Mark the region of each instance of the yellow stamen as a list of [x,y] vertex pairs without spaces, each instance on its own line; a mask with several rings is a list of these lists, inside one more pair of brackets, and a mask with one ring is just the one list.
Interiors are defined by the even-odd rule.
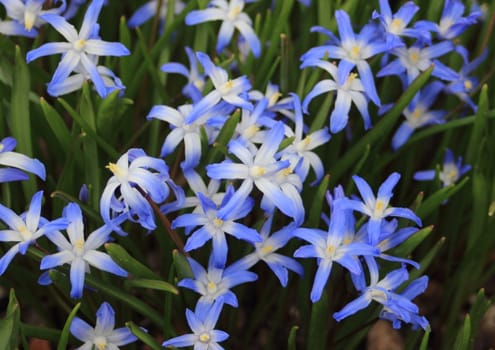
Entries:
[[73,45],[74,49],[79,51],[83,49],[86,43],[87,42],[83,39],[79,39],[75,41]]
[[209,342],[211,338],[209,334],[205,332],[206,333],[202,333],[199,337],[199,340],[204,343],[205,343]]
[[397,18],[390,23],[389,29],[389,33],[390,32],[394,34],[399,34],[402,30],[404,27],[404,23],[401,19]]
[[419,61],[419,53],[417,52],[414,52],[410,53],[410,58],[411,62],[416,63]]
[[25,241],[29,240],[32,236],[32,234],[26,226],[21,226],[18,230],[18,231],[21,236]]
[[261,253],[264,255],[271,253],[274,249],[274,247],[270,245],[266,245],[261,248]]
[[224,221],[219,218],[215,218],[213,221],[214,225],[218,227],[222,226],[223,222]]
[[351,58],[355,59],[359,59],[360,58],[361,50],[359,46],[355,45],[351,48],[350,54]]
[[216,293],[218,288],[217,289],[217,285],[214,282],[210,281],[207,284],[207,289],[210,294],[212,294]]
[[117,164],[113,163],[110,162],[105,168],[109,169],[115,176],[120,177],[124,177],[124,172],[121,167],[120,168]]
[[466,80],[464,83],[464,86],[465,90],[470,91],[473,87],[473,85],[471,81],[470,80]]
[[257,177],[262,176],[266,173],[266,169],[263,167],[257,166],[253,166],[251,169],[251,174],[253,177]]

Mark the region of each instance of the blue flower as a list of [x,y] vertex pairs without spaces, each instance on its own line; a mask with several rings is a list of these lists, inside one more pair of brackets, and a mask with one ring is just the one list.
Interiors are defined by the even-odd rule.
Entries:
[[216,50],[219,53],[226,47],[232,38],[235,29],[238,29],[249,45],[255,57],[259,57],[261,52],[261,44],[252,27],[252,21],[243,10],[245,4],[245,0],[231,0],[228,2],[225,0],[214,0],[210,2],[210,7],[206,9],[193,11],[187,15],[185,21],[187,25],[195,25],[203,22],[220,20],[223,21],[218,34]]
[[45,234],[58,248],[59,252],[49,255],[43,257],[40,268],[43,270],[66,264],[70,264],[70,273],[71,289],[70,296],[73,298],[81,298],[83,294],[85,275],[89,270],[90,265],[107,272],[123,277],[127,277],[127,272],[114,262],[112,258],[107,254],[96,250],[109,240],[109,236],[115,225],[120,224],[125,218],[122,216],[116,219],[112,225],[105,225],[94,231],[85,239],[83,217],[80,207],[74,203],[70,203],[64,208],[63,217],[67,219],[69,223],[66,229],[69,240],[59,231],[53,231]]
[[[446,85],[444,91],[447,93],[454,94],[471,107],[474,112],[478,111],[476,105],[469,96],[479,84],[479,79],[475,77],[469,75],[472,71],[478,67],[486,58],[488,54],[488,50],[486,48],[481,55],[470,62],[467,61],[467,50],[463,48],[459,50],[466,51],[466,54],[462,55],[464,59],[464,63],[462,66],[458,75],[458,79],[455,80]],[[460,48],[458,45],[458,50]]]
[[440,38],[449,40],[457,37],[470,26],[476,23],[478,19],[482,16],[482,12],[476,7],[467,17],[463,17],[465,6],[460,0],[445,0],[444,6],[439,24],[429,21],[419,21],[416,23],[416,27],[423,30],[428,30],[437,33]]
[[[424,316],[420,316],[415,312],[404,310],[400,313],[394,311],[399,308],[397,306],[391,307],[384,306],[380,313],[379,318],[391,321],[394,329],[398,329],[401,328],[402,322],[410,323],[414,329],[420,327],[426,331],[429,326],[429,322]],[[424,292],[428,284],[428,276],[423,276],[414,280],[397,296],[393,293],[390,303],[393,304],[399,304],[401,299],[405,298],[409,300],[413,300],[418,295]],[[406,317],[401,316],[406,313]],[[395,300],[399,298],[399,301]]]
[[330,116],[330,132],[336,133],[344,129],[348,122],[350,108],[352,103],[355,104],[363,119],[365,129],[371,128],[371,120],[368,111],[368,101],[365,95],[366,92],[361,79],[357,78],[357,74],[351,73],[346,77],[343,83],[340,84],[338,68],[332,63],[318,59],[307,58],[300,67],[318,67],[323,69],[331,75],[332,79],[325,79],[317,83],[304,99],[303,106],[303,110],[307,113],[307,109],[309,104],[313,98],[324,93],[332,91],[336,91],[336,98],[334,104],[334,108]]
[[[462,162],[462,157],[458,157],[456,162],[453,152],[449,149],[446,149],[443,166],[438,176],[444,187],[452,185],[456,183],[459,179],[461,177],[471,169],[471,166],[467,164],[463,165]],[[436,170],[422,170],[424,171],[419,171],[414,174],[414,179],[419,181],[432,180],[436,177]]]
[[[275,156],[279,146],[284,136],[284,124],[278,121],[266,135],[264,142],[257,152],[253,153],[246,147],[239,142],[235,140],[230,141],[228,146],[229,152],[236,156],[242,163],[235,163],[227,161],[217,164],[211,164],[206,167],[208,176],[214,179],[241,179],[243,182],[235,193],[232,200],[223,210],[227,212],[231,210],[236,206],[247,198],[255,185],[265,195],[268,200],[289,217],[294,218],[295,222],[299,224],[304,220],[304,207],[300,206],[302,202],[299,193],[292,191],[291,192],[295,197],[289,196],[288,193],[284,193],[276,177],[278,172],[290,167],[290,162],[287,160],[278,160]],[[292,172],[289,168],[288,176]]]
[[218,102],[223,101],[233,106],[237,106],[251,110],[253,107],[251,103],[247,100],[247,91],[252,87],[246,75],[232,80],[228,78],[228,73],[222,68],[214,65],[210,58],[207,54],[201,52],[197,52],[197,57],[204,68],[205,72],[210,78],[214,86],[214,90],[210,92],[204,97],[196,103],[194,104],[193,109],[186,120],[186,123],[191,123],[202,116],[201,115],[214,107]]
[[199,225],[199,228],[191,234],[185,245],[184,250],[189,251],[196,249],[204,245],[208,240],[212,239],[213,249],[213,256],[216,266],[223,266],[226,262],[228,247],[225,234],[228,234],[240,239],[250,242],[260,242],[261,238],[257,231],[235,221],[244,218],[251,210],[254,204],[252,199],[247,198],[242,202],[237,202],[231,205],[232,200],[236,200],[233,194],[233,188],[229,187],[219,207],[209,198],[205,196],[201,193],[197,193],[201,206],[202,212],[189,213],[181,215],[174,220],[172,224],[172,228],[183,227],[191,229]]
[[236,295],[229,289],[243,283],[255,281],[258,277],[255,273],[247,271],[243,266],[237,265],[232,265],[226,268],[222,266],[217,266],[211,255],[210,257],[207,271],[197,262],[191,258],[187,258],[193,272],[194,279],[190,278],[184,279],[179,282],[178,286],[187,288],[201,294],[197,304],[211,305],[220,298],[223,298],[224,303],[228,304],[234,307],[238,307],[238,301]]
[[43,191],[39,191],[33,196],[28,210],[19,216],[10,209],[0,204],[0,219],[10,228],[6,230],[0,230],[0,241],[5,242],[18,242],[10,248],[0,260],[0,276],[4,273],[17,253],[25,254],[29,246],[35,243],[37,239],[54,231],[64,229],[67,225],[67,220],[62,218],[51,221],[51,222],[41,216],[41,204],[43,195]]
[[[159,4],[160,4],[158,0],[152,0],[139,7],[134,13],[131,17],[128,22],[128,27],[133,28],[138,27],[150,19],[157,14]],[[161,31],[163,30],[164,22],[167,15],[168,4],[167,0],[162,1],[160,11],[158,17],[160,21],[160,25]],[[181,1],[174,1],[174,12],[176,15],[182,12],[185,6],[185,4]]]
[[190,66],[189,70],[184,64],[172,62],[162,65],[161,70],[167,73],[176,73],[181,75],[187,78],[188,82],[181,91],[186,96],[192,99],[193,102],[196,103],[203,97],[202,93],[205,83],[205,75],[199,72],[198,67],[198,61],[195,54],[193,50],[186,46],[185,48],[188,58]]
[[180,106],[176,109],[162,105],[154,106],[146,117],[149,120],[153,118],[166,122],[171,126],[172,130],[167,136],[162,146],[160,156],[164,157],[176,150],[178,144],[183,140],[184,146],[185,160],[180,164],[183,169],[195,168],[199,163],[202,154],[201,129],[205,130],[207,134],[212,134],[211,127],[207,124],[209,119],[215,115],[213,109],[204,113],[198,118],[191,122],[187,121],[193,110],[193,106],[188,104]]
[[226,332],[214,329],[218,320],[221,311],[223,307],[223,300],[218,300],[209,307],[197,307],[194,312],[186,308],[186,319],[193,333],[179,336],[168,340],[163,343],[162,346],[169,347],[185,347],[194,346],[194,350],[223,350],[224,348],[217,343],[226,340],[229,336]]
[[333,263],[335,262],[341,265],[353,274],[359,274],[363,273],[361,264],[358,257],[368,255],[375,255],[379,252],[367,243],[355,242],[347,242],[348,222],[346,217],[346,213],[337,206],[331,206],[331,215],[327,232],[316,228],[298,228],[294,230],[293,235],[310,243],[297,249],[294,254],[295,257],[312,258],[317,258],[318,266],[311,293],[311,299],[313,303],[319,300],[330,275]]
[[0,165],[8,166],[5,168],[0,168],[0,183],[7,182],[27,180],[29,178],[22,170],[30,172],[38,176],[40,179],[45,180],[46,176],[46,171],[44,165],[39,160],[30,158],[20,153],[14,152],[12,151],[16,146],[16,140],[11,137],[6,137],[0,141]]
[[288,280],[288,269],[294,272],[302,276],[304,271],[301,265],[295,260],[289,257],[275,252],[284,247],[293,236],[293,231],[296,227],[294,222],[271,234],[273,215],[270,214],[260,231],[263,242],[254,242],[255,251],[245,256],[231,265],[231,268],[238,265],[248,269],[255,265],[260,261],[264,261],[277,277],[283,287],[287,286]]
[[410,1],[407,2],[399,8],[395,14],[393,14],[389,4],[389,0],[379,0],[380,13],[374,11],[372,17],[379,20],[385,31],[385,36],[388,47],[391,48],[405,45],[400,37],[404,36],[419,39],[427,41],[431,40],[431,36],[429,32],[425,30],[421,30],[413,28],[406,28],[419,8],[414,2]]
[[364,273],[353,278],[356,288],[362,293],[359,297],[349,303],[341,310],[333,314],[334,319],[340,322],[341,320],[350,316],[367,307],[373,300],[383,305],[383,309],[380,315],[380,317],[394,321],[394,327],[399,327],[401,322],[411,323],[414,325],[419,325],[425,329],[428,325],[428,321],[424,318],[418,315],[419,308],[410,300],[422,292],[426,286],[424,278],[412,282],[409,289],[404,291],[402,294],[396,293],[396,289],[409,279],[409,275],[406,268],[402,267],[387,274],[383,279],[379,281],[378,267],[372,258],[366,261],[370,270],[370,284],[366,286],[364,278]]
[[153,209],[144,195],[146,195],[157,204],[160,204],[168,198],[170,192],[169,185],[172,189],[176,197],[176,202],[166,204],[173,206],[179,206],[184,197],[182,189],[173,183],[168,174],[168,167],[162,159],[147,156],[145,152],[141,149],[131,149],[122,155],[116,163],[108,163],[107,168],[114,174],[108,181],[100,199],[100,213],[105,223],[109,225],[112,223],[112,216],[121,213],[126,213],[129,220],[138,222],[145,228],[153,231],[156,227],[154,219]]
[[381,40],[375,26],[371,25],[365,25],[357,36],[353,31],[349,16],[344,10],[338,10],[335,14],[338,29],[340,36],[340,42],[333,44],[320,46],[312,48],[301,57],[303,61],[310,59],[319,59],[327,57],[341,60],[338,65],[338,84],[344,85],[352,69],[356,66],[360,76],[363,85],[367,94],[376,105],[380,105],[380,100],[377,93],[374,81],[374,76],[369,65],[366,60],[389,49],[385,41]]
[[26,58],[28,63],[40,57],[55,54],[63,54],[62,58],[51,80],[48,85],[49,91],[51,86],[64,82],[77,67],[82,68],[91,78],[99,95],[104,98],[108,92],[102,77],[98,71],[96,65],[90,57],[91,55],[100,56],[122,56],[130,54],[129,50],[123,45],[117,42],[107,42],[95,38],[95,30],[98,31],[97,20],[103,4],[103,0],[94,0],[88,8],[84,18],[83,23],[79,32],[61,16],[53,14],[46,14],[41,17],[55,28],[59,33],[63,35],[67,42],[47,43],[36,49],[29,51]]
[[354,174],[353,179],[361,195],[363,201],[353,199],[343,198],[336,201],[335,205],[343,208],[361,212],[369,217],[368,225],[369,243],[374,246],[379,242],[381,224],[383,219],[390,216],[406,218],[413,221],[419,226],[421,226],[421,221],[419,217],[415,215],[413,211],[407,208],[389,207],[389,202],[393,194],[392,190],[400,179],[400,174],[396,173],[392,173],[379,188],[376,198],[372,190],[365,180]]
[[70,326],[70,331],[74,337],[84,342],[82,346],[78,347],[79,350],[100,349],[117,350],[120,346],[128,344],[137,340],[137,337],[133,335],[127,327],[123,327],[115,329],[115,314],[114,310],[109,303],[103,301],[96,313],[96,325],[94,328],[78,317],[74,318]]
[[304,125],[301,103],[299,97],[295,94],[291,94],[295,113],[294,120],[295,124],[294,137],[294,141],[281,152],[281,159],[283,160],[288,159],[291,163],[290,168],[293,169],[303,182],[306,178],[311,167],[314,170],[316,178],[312,184],[319,182],[323,176],[324,172],[323,164],[318,155],[314,152],[312,150],[328,142],[331,137],[326,128],[318,130],[308,134],[303,137]]
[[49,10],[43,9],[44,0],[0,0],[0,2],[4,5],[7,15],[14,21],[0,21],[0,33],[7,35],[20,35],[28,37],[36,37],[38,33],[36,29],[46,22],[41,17],[46,14],[59,14],[65,10],[66,5],[65,0],[59,0],[54,2],[61,2],[61,5],[57,8],[47,9]]
[[414,131],[418,128],[433,124],[440,124],[444,122],[444,118],[447,114],[447,112],[443,110],[429,110],[430,106],[436,101],[438,95],[444,88],[444,84],[438,81],[434,81],[426,86],[419,92],[403,112],[406,119],[399,127],[392,138],[392,148],[395,150],[402,146],[409,138]]
[[411,83],[420,73],[426,70],[432,65],[434,66],[432,75],[443,80],[452,81],[458,79],[457,73],[442,63],[436,58],[444,55],[452,51],[454,47],[451,41],[445,41],[425,47],[423,42],[419,41],[410,47],[398,47],[390,52],[399,58],[389,63],[385,66],[377,73],[377,77],[381,77],[391,75],[397,75],[402,76],[405,72],[407,76],[407,85]]

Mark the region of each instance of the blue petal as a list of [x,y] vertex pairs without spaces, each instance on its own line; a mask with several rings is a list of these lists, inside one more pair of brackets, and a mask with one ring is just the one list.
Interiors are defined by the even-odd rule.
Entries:
[[33,173],[43,180],[45,180],[46,176],[46,172],[44,166],[39,160],[30,158],[20,153],[14,152],[0,152],[0,164],[17,168],[26,171]]
[[73,298],[81,298],[83,293],[85,274],[85,270],[86,264],[83,259],[79,258],[75,258],[72,263],[70,270],[70,275],[71,287],[70,296]]
[[314,303],[320,300],[324,288],[328,281],[331,272],[332,266],[332,261],[326,260],[322,260],[320,263],[316,273],[313,285],[310,296],[312,302]]
[[72,321],[72,322],[70,326],[70,331],[74,337],[84,342],[88,341],[92,341],[94,336],[94,329],[87,323],[78,317],[75,317]]

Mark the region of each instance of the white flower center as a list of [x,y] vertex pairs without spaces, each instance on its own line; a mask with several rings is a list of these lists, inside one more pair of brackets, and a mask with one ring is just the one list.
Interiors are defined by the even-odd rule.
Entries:
[[373,211],[373,217],[377,218],[381,218],[386,207],[386,203],[385,202],[381,200],[377,200]]
[[199,335],[199,340],[203,343],[209,343],[209,342],[211,338],[211,337],[208,332],[204,332]]
[[107,342],[106,337],[102,336],[96,336],[93,341],[94,345],[97,350],[105,350],[109,347],[106,346],[108,345]]
[[85,244],[84,240],[80,239],[78,240],[76,240],[75,244],[74,242],[73,250],[76,256],[82,256],[84,252],[84,244]]
[[235,5],[237,6],[233,6],[229,11],[227,15],[227,17],[230,21],[234,21],[238,15],[242,12],[242,6]]
[[19,228],[18,227],[18,231],[24,241],[29,241],[32,237],[33,235],[31,231],[24,225]]
[[77,51],[82,51],[84,49],[86,42],[84,39],[77,39],[73,44],[73,48]]
[[405,24],[401,19],[397,18],[390,23],[388,27],[388,31],[393,34],[397,35],[401,34],[405,26]]
[[108,169],[120,180],[118,181],[124,182],[126,179],[128,174],[128,170],[121,167],[114,163],[111,163],[111,162],[105,167]]
[[252,167],[251,168],[250,170],[251,176],[255,178],[260,177],[266,174],[266,168],[260,166],[256,166],[256,165]]

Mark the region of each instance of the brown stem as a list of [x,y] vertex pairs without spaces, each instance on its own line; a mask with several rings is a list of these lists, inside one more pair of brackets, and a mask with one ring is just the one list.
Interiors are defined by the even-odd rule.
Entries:
[[167,217],[162,213],[159,207],[150,197],[147,193],[138,186],[135,188],[142,194],[152,207],[154,211],[159,218],[163,225],[166,231],[177,247],[179,252],[184,256],[188,256],[188,253],[184,251],[184,244],[179,236],[176,231],[172,229],[171,224]]

